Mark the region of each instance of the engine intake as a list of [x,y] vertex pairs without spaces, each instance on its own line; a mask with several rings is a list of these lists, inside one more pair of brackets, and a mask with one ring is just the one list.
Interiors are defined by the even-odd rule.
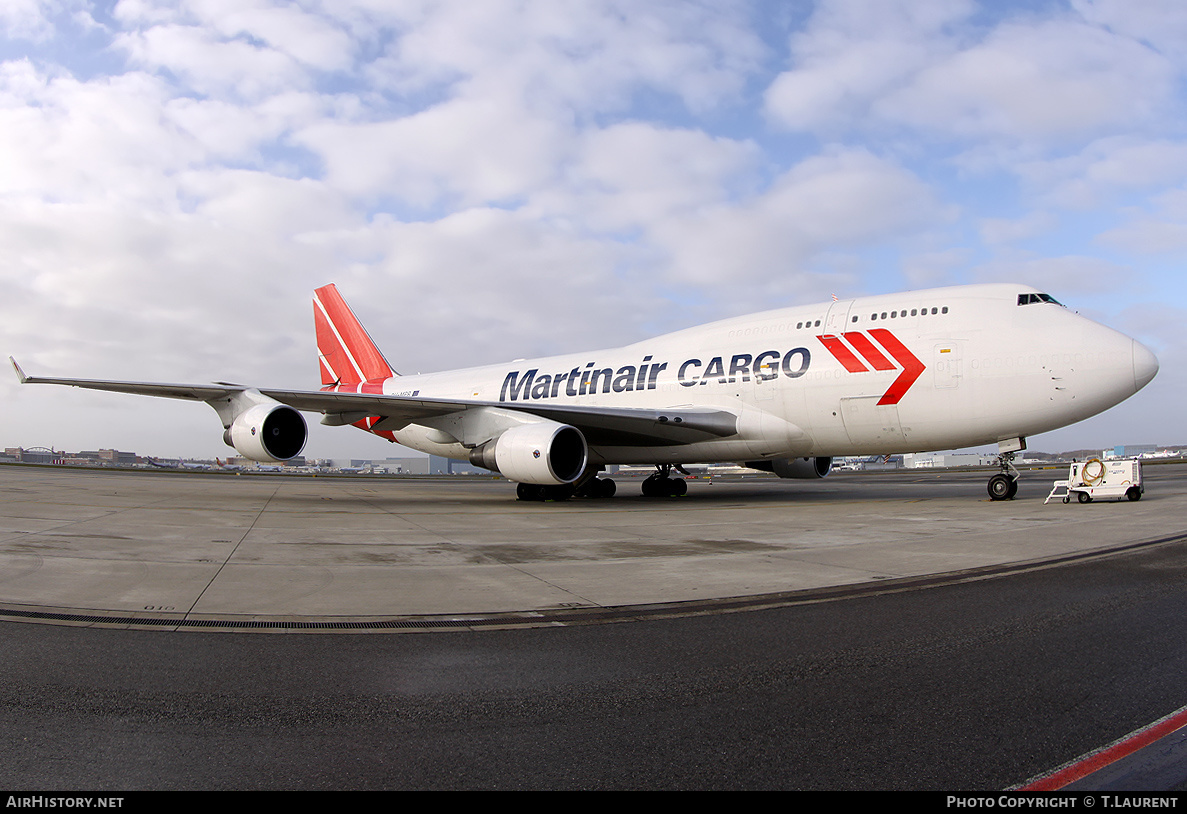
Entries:
[[574,427],[545,420],[510,428],[494,439],[473,450],[469,460],[476,465],[499,472],[510,480],[541,485],[561,485],[575,482],[585,472],[588,456],[588,449],[583,434]]
[[301,414],[293,408],[278,402],[258,404],[238,414],[224,434],[224,441],[245,457],[261,462],[276,462],[289,460],[300,453],[307,439],[307,427]]
[[782,458],[759,461],[746,462],[745,466],[755,469],[772,472],[781,478],[810,479],[818,479],[826,477],[831,470],[832,462],[832,457],[804,457],[791,459]]

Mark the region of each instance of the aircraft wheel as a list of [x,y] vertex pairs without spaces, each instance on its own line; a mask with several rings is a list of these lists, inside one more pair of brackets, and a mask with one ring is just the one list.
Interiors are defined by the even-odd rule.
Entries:
[[681,496],[687,493],[687,485],[683,479],[669,478],[656,474],[644,480],[642,484],[642,494],[646,497],[666,497]]
[[517,499],[524,501],[540,501],[544,500],[543,489],[540,485],[521,482],[517,484]]
[[1142,492],[1140,488],[1136,486],[1132,486],[1126,491],[1126,496],[1129,501],[1134,502],[1140,500],[1142,496]]
[[1011,478],[1003,474],[997,474],[990,478],[988,485],[988,492],[991,499],[997,501],[1010,499],[1013,495],[1012,489],[1016,492],[1016,483],[1013,483]]
[[1092,499],[1091,495],[1086,492],[1077,492],[1077,498],[1079,503],[1084,504],[1090,503]]
[[1008,499],[1014,499],[1018,491],[1019,486],[1017,478],[1010,478],[1010,486],[1008,495]]
[[575,495],[576,489],[570,484],[559,485],[542,487],[543,496],[541,499],[548,501],[567,501]]
[[614,480],[606,478],[596,480],[596,489],[595,493],[598,498],[609,498],[614,496],[616,492],[616,484]]
[[667,482],[668,479],[658,474],[649,477],[642,482],[642,494],[646,497],[663,497],[668,495]]

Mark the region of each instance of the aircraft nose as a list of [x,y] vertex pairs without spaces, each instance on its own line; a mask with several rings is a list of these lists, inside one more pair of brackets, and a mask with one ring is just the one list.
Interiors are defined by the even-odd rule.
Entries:
[[1137,340],[1133,340],[1133,364],[1135,384],[1135,391],[1144,388],[1155,376],[1159,369],[1159,362],[1152,352]]

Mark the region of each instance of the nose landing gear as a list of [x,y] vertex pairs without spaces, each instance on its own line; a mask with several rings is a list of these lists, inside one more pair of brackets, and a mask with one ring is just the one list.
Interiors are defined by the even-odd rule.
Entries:
[[1017,495],[1019,473],[1013,465],[1015,453],[1009,452],[997,455],[998,465],[1001,471],[990,478],[988,482],[988,493],[992,501],[1011,500]]

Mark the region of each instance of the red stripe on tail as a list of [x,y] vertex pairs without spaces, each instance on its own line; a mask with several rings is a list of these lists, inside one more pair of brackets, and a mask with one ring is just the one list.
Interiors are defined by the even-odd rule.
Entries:
[[397,375],[388,363],[339,293],[334,284],[315,289],[314,304],[315,327],[322,384],[355,383],[371,380],[380,380]]

